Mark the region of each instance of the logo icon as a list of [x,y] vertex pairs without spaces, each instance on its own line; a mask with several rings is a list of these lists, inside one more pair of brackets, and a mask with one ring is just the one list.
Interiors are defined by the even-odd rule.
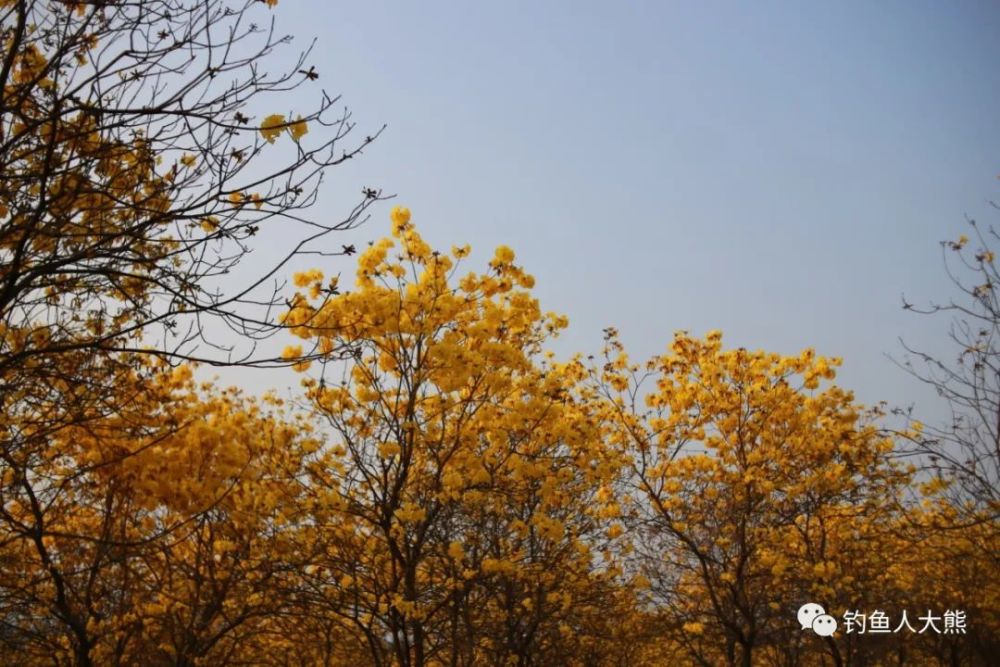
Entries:
[[822,637],[828,637],[833,635],[837,631],[838,625],[836,620],[831,616],[826,614],[825,610],[821,605],[814,603],[806,603],[800,607],[797,613],[797,618],[802,629],[811,629],[818,635]]

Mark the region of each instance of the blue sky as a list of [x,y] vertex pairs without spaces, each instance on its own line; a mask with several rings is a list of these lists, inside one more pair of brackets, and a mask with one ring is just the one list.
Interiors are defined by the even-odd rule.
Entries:
[[[884,356],[899,351],[897,337],[942,350],[947,322],[902,313],[899,295],[938,300],[948,295],[937,242],[963,233],[966,213],[986,223],[1000,221],[987,200],[1000,197],[1000,73],[1000,6],[990,2],[696,3],[653,2],[353,3],[283,0],[275,10],[279,30],[293,35],[299,48],[318,38],[313,63],[327,92],[342,94],[363,135],[386,122],[389,129],[361,159],[330,173],[314,217],[339,216],[365,184],[379,186],[412,209],[414,222],[432,245],[473,244],[473,269],[500,243],[509,244],[535,278],[543,307],[567,314],[572,322],[559,351],[597,351],[603,326],[616,325],[635,358],[661,351],[678,328],[700,333],[720,327],[728,344],[791,353],[807,346],[846,359],[840,379],[864,401],[932,401]],[[387,231],[389,203],[367,225],[336,243],[378,238]],[[353,262],[335,260],[322,268],[350,276]],[[283,102],[293,112],[300,100],[291,94]]]

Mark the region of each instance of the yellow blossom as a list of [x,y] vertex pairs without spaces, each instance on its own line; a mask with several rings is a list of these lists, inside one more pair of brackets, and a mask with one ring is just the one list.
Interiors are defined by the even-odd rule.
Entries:
[[390,216],[392,224],[392,232],[393,236],[399,237],[406,228],[410,220],[411,216],[410,210],[407,208],[399,206],[394,206],[390,213]]
[[280,134],[285,125],[285,117],[281,114],[273,114],[266,117],[262,123],[260,129],[261,134],[268,142],[273,144]]
[[289,126],[289,132],[294,141],[298,142],[301,138],[303,136],[308,133],[308,127],[306,121],[301,116],[297,116],[296,121]]

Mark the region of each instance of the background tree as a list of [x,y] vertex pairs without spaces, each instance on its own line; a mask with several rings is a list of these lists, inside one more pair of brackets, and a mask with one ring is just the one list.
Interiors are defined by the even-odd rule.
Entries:
[[887,589],[882,558],[892,560],[888,545],[895,532],[905,475],[889,458],[894,444],[868,422],[850,394],[833,385],[820,391],[820,382],[834,378],[835,360],[816,356],[810,349],[793,358],[745,349],[723,350],[719,331],[699,340],[679,332],[667,352],[641,367],[629,361],[613,329],[607,332],[606,365],[593,373],[607,399],[612,442],[626,455],[630,470],[628,493],[636,498],[635,540],[643,574],[650,580],[654,601],[667,627],[695,665],[799,664],[802,655],[829,653],[835,664],[847,664],[853,657],[844,643],[803,634],[794,613],[806,601],[818,602],[835,617],[856,606],[885,604],[887,600],[869,597]]
[[920,314],[950,317],[949,337],[955,357],[948,359],[904,345],[906,356],[901,363],[907,371],[936,390],[950,411],[948,422],[940,425],[933,420],[924,420],[921,436],[910,439],[922,468],[932,476],[947,484],[954,506],[961,509],[965,521],[996,523],[1000,516],[1000,297],[997,293],[1000,276],[993,247],[1000,237],[992,226],[984,229],[972,219],[967,219],[972,239],[963,233],[956,241],[941,242],[945,272],[957,295],[945,303],[920,306],[904,300],[904,309]]
[[[995,583],[1000,577],[1000,399],[1000,302],[996,293],[1000,278],[994,249],[999,237],[993,226],[984,227],[967,218],[969,233],[941,243],[944,268],[954,294],[947,302],[916,305],[904,299],[903,308],[919,314],[950,319],[948,335],[952,359],[913,348],[904,341],[905,356],[900,362],[905,370],[934,389],[948,410],[944,424],[932,418],[922,419],[908,437],[909,455],[919,469],[923,507],[912,515],[907,532],[912,552],[920,561],[908,560],[907,594],[927,605],[931,599],[965,611],[979,619],[966,641],[927,642],[928,653],[953,664],[973,658],[987,664],[999,650],[996,632],[1000,607]],[[912,408],[904,412],[909,421],[917,417]]]
[[[0,579],[5,592],[4,627],[0,640],[5,659],[17,664],[232,664],[255,654],[273,656],[283,645],[278,627],[286,616],[299,615],[291,595],[305,563],[297,558],[297,532],[302,520],[303,469],[317,448],[307,425],[288,418],[274,399],[252,402],[235,391],[196,386],[189,368],[160,365],[141,381],[148,388],[117,414],[61,430],[47,450],[47,466],[34,469],[33,475],[70,481],[58,495],[11,500],[2,509],[8,525],[24,529],[23,539],[7,539],[0,548],[6,566]],[[26,529],[41,523],[46,527],[41,536]],[[76,472],[70,477],[60,470],[68,466]]]
[[910,508],[901,519],[896,548],[892,550],[893,558],[887,565],[887,580],[879,594],[889,599],[898,600],[899,607],[924,612],[931,610],[939,616],[949,610],[962,612],[969,619],[964,633],[942,634],[930,631],[894,648],[897,660],[917,664],[923,662],[951,665],[991,665],[1000,650],[1000,579],[997,575],[996,553],[1000,550],[1000,533],[994,523],[979,521],[969,523],[965,508],[954,506],[948,488],[933,490],[924,485],[922,502]]

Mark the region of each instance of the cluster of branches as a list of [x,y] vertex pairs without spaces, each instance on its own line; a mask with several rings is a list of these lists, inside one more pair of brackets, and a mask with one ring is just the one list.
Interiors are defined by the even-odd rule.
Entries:
[[903,342],[907,357],[900,362],[907,371],[934,389],[951,411],[946,424],[928,423],[921,436],[912,439],[912,451],[931,475],[952,482],[950,489],[956,507],[961,507],[966,521],[994,523],[1000,518],[1000,297],[997,293],[1000,277],[994,249],[1000,237],[992,226],[984,227],[968,217],[969,234],[941,244],[945,270],[956,295],[946,302],[921,306],[904,300],[903,309],[924,315],[950,318],[949,340],[954,358],[917,349]]
[[[345,146],[353,122],[326,93],[299,121],[328,131],[309,147],[298,141],[285,163],[264,171],[260,157],[270,146],[258,131],[265,106],[318,77],[305,52],[285,71],[273,76],[263,71],[276,48],[291,41],[275,34],[273,21],[253,1],[234,7],[229,2],[166,0],[155,2],[76,3],[70,2],[8,2],[3,10],[4,59],[0,75],[3,87],[0,165],[4,175],[2,198],[6,215],[1,228],[0,312],[8,329],[35,323],[46,326],[46,343],[4,350],[0,371],[26,364],[31,357],[90,349],[151,352],[134,344],[139,334],[158,324],[169,334],[155,338],[161,354],[213,363],[265,363],[250,352],[234,357],[205,337],[204,319],[219,318],[244,340],[273,333],[272,309],[281,302],[273,288],[264,290],[293,255],[310,249],[323,237],[358,224],[378,194],[371,190],[343,219],[331,223],[302,217],[314,200],[324,170],[355,157],[378,133]],[[213,279],[230,273],[251,249],[250,241],[265,224],[281,220],[283,237],[298,240],[287,254],[262,267],[256,277],[229,293],[212,292]],[[208,353],[194,351],[193,342],[201,342]]]

